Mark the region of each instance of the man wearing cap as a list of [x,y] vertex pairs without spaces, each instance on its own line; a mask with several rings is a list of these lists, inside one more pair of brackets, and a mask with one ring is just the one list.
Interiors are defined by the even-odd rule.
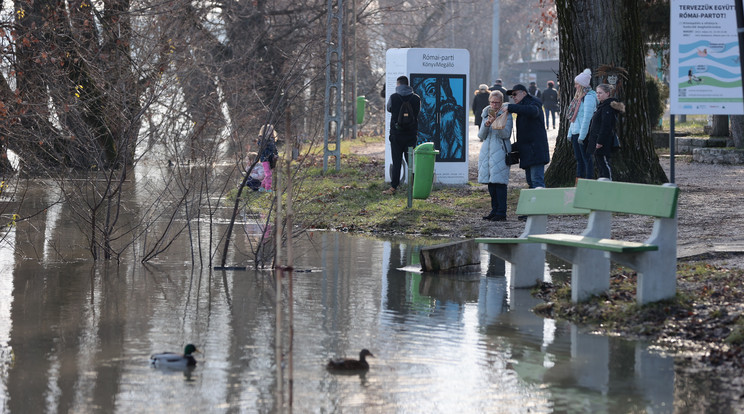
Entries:
[[482,120],[482,113],[484,108],[489,105],[489,97],[490,93],[486,84],[481,84],[473,99],[472,110],[474,114],[475,120],[475,125],[480,127]]
[[508,103],[509,101],[509,97],[506,92],[507,92],[505,88],[503,87],[502,82],[503,84],[502,79],[496,79],[493,86],[490,89],[490,91],[495,91],[497,90],[501,92],[504,96],[504,103]]
[[517,114],[516,124],[517,134],[516,148],[519,152],[520,158],[519,167],[525,170],[526,180],[529,188],[545,187],[544,178],[544,166],[550,161],[549,148],[542,107],[542,102],[529,94],[527,89],[524,85],[518,84],[506,92],[511,96],[513,103],[507,105],[508,112]]

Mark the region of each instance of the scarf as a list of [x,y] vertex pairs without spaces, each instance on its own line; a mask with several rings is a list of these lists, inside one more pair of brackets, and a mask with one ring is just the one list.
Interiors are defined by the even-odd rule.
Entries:
[[567,117],[570,121],[571,124],[576,120],[581,102],[585,96],[591,88],[582,86],[576,93],[568,108]]

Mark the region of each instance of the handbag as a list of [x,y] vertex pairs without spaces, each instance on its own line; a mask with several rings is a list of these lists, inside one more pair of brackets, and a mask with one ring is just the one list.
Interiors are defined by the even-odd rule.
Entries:
[[504,150],[506,154],[505,157],[505,162],[507,166],[509,166],[520,163],[519,162],[519,151],[517,150],[513,150],[510,152],[507,151],[506,146],[504,140],[502,140],[502,145],[504,146]]

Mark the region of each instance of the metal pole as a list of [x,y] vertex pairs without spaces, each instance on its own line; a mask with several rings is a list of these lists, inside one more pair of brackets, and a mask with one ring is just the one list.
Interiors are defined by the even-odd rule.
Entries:
[[413,147],[409,147],[408,150],[407,181],[408,185],[407,196],[408,200],[407,201],[407,208],[412,208],[412,202],[413,180],[413,162],[414,152]]
[[675,122],[675,115],[670,113],[670,134],[669,138],[670,158],[670,183],[675,183]]
[[[742,0],[735,0],[735,10],[736,16],[737,28],[740,56],[744,56],[744,8],[742,5]],[[741,70],[741,74],[744,79],[744,62],[740,57],[739,61]],[[742,92],[744,97],[744,82],[742,82]]]
[[356,139],[358,130],[356,118],[357,102],[356,104],[357,96],[357,61],[356,16],[355,10],[356,8],[356,0],[352,0],[351,7],[351,24],[352,46],[351,54],[352,68],[351,107],[352,139]]
[[327,172],[329,156],[335,157],[336,171],[340,171],[340,155],[341,137],[343,133],[343,113],[342,104],[343,86],[342,82],[343,76],[342,64],[343,60],[343,0],[339,0],[335,10],[333,0],[328,0],[327,11],[328,16],[327,23],[327,37],[326,74],[324,132],[324,146],[323,173]]
[[499,32],[500,28],[499,15],[499,0],[493,0],[493,12],[492,33],[491,76],[490,82],[494,82],[498,78],[499,68]]

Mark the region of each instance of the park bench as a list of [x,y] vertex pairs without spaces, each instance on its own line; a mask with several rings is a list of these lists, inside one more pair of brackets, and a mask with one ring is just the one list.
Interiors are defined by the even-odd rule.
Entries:
[[[541,243],[546,251],[573,264],[571,284],[573,302],[579,302],[609,289],[609,266],[612,261],[636,270],[638,274],[636,301],[639,305],[672,298],[676,295],[677,229],[677,204],[679,189],[674,184],[654,185],[614,182],[605,179],[595,180],[579,179],[577,184],[573,207],[591,210],[587,227],[581,235],[561,234],[541,234],[533,233],[527,236],[529,241]],[[644,243],[611,239],[611,224],[613,212],[654,217],[654,222],[650,235]]]
[[512,264],[511,271],[510,286],[514,288],[525,288],[535,286],[538,279],[542,281],[545,271],[545,254],[540,244],[528,240],[528,236],[532,234],[541,234],[546,232],[548,215],[572,215],[589,214],[590,210],[573,207],[575,190],[574,186],[569,188],[554,188],[526,189],[521,191],[517,205],[516,214],[527,217],[525,228],[522,234],[516,238],[475,238],[476,243],[484,245],[489,253]]

